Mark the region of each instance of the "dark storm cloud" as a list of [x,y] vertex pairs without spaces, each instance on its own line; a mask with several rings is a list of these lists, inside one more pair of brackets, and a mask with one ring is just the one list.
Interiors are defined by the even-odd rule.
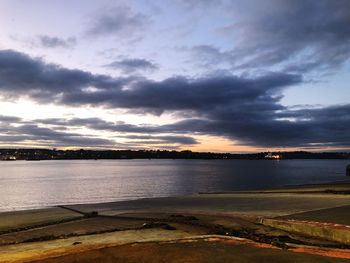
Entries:
[[[88,127],[92,129],[101,130],[134,133],[143,135],[131,135],[125,136],[131,139],[139,139],[139,143],[144,143],[146,139],[155,139],[163,133],[181,134],[181,136],[188,134],[207,135],[211,135],[224,137],[235,140],[244,145],[258,146],[263,147],[303,147],[311,149],[318,147],[332,146],[335,147],[350,147],[350,135],[348,132],[350,129],[350,105],[344,105],[314,109],[308,109],[290,110],[281,106],[275,107],[280,109],[276,112],[272,106],[265,108],[261,107],[256,110],[247,108],[243,109],[236,108],[214,111],[208,113],[206,118],[198,119],[190,119],[184,120],[171,124],[155,126],[141,126],[122,123],[114,123],[95,118],[85,119],[57,120],[47,121],[53,124],[58,123],[62,125]],[[155,134],[156,136],[145,135],[143,134]],[[164,139],[170,139],[165,136]]]
[[224,107],[236,103],[238,104],[246,100],[267,99],[275,100],[268,93],[277,92],[287,86],[300,83],[300,76],[276,73],[272,73],[266,76],[260,77],[253,79],[248,79],[231,76],[216,76],[209,78],[190,79],[182,77],[177,77],[166,79],[162,81],[154,81],[143,79],[131,82],[125,89],[104,90],[98,93],[67,93],[63,95],[62,100],[67,103],[74,102],[84,104],[105,104],[110,106],[131,109],[144,109],[145,112],[151,112],[160,114],[165,111],[193,110],[197,111],[202,110],[208,110],[219,107]]
[[[236,140],[245,145],[260,146],[298,146],[302,147],[327,146],[348,146],[350,139],[349,131],[350,127],[350,106],[325,107],[318,109],[290,109],[280,104],[281,92],[285,87],[300,84],[303,79],[298,75],[271,72],[253,78],[249,78],[218,74],[200,78],[173,77],[160,81],[154,81],[143,78],[132,77],[116,79],[105,75],[97,75],[79,70],[70,70],[35,59],[14,51],[0,51],[0,94],[4,96],[27,97],[37,101],[77,106],[91,105],[142,111],[143,113],[184,112],[191,117],[173,124],[161,125],[136,125],[119,122],[109,122],[95,118],[85,119],[74,118],[67,120],[58,119],[36,120],[32,124],[20,123],[19,127],[11,127],[18,133],[12,134],[6,131],[10,119],[4,124],[2,134],[9,136],[20,136],[34,134],[37,140],[54,140],[58,143],[72,143],[87,140],[86,145],[94,143],[101,145],[113,143],[96,138],[87,138],[61,131],[58,127],[86,127],[90,129],[122,133],[134,133],[129,139],[140,144],[176,143],[181,144],[196,144],[195,140],[189,134],[216,135]],[[51,128],[38,127],[38,124],[51,126]],[[147,134],[147,139],[134,137]],[[165,138],[170,135],[179,137]]]
[[21,118],[13,116],[8,116],[0,115],[0,122],[2,123],[6,123],[17,122],[21,121]]
[[[193,138],[188,136],[178,135],[146,135],[142,126],[127,125],[133,129],[125,129],[125,123],[114,123],[105,121],[97,118],[77,119],[46,119],[29,121],[25,121],[20,118],[9,116],[0,116],[0,143],[9,143],[7,142],[19,143],[27,141],[33,141],[48,144],[54,146],[79,146],[110,147],[120,147],[129,148],[138,145],[191,145],[199,143]],[[71,132],[72,128],[83,127],[95,130],[103,131],[118,132],[114,136],[116,139],[121,138],[128,141],[124,143],[117,143],[113,140],[103,139],[82,134]],[[133,134],[125,135],[119,135],[120,132],[142,133],[144,135],[137,135]],[[154,127],[152,131],[154,133],[158,131],[158,127]],[[50,127],[42,127],[43,124]]]
[[[262,108],[250,111],[246,109],[242,111],[234,108],[216,111],[206,114],[206,118],[181,120],[172,124],[147,126],[127,124],[122,122],[109,122],[96,118],[86,118],[34,120],[32,124],[27,124],[15,129],[15,133],[7,126],[2,127],[1,133],[7,132],[4,136],[19,136],[18,139],[25,134],[35,134],[31,139],[40,140],[55,140],[59,142],[68,136],[64,143],[74,142],[77,137],[75,134],[56,132],[51,131],[61,126],[69,128],[84,127],[95,130],[100,130],[112,132],[117,132],[116,138],[129,139],[127,143],[128,147],[144,145],[169,145],[173,144],[184,145],[197,144],[196,140],[188,135],[211,135],[224,137],[234,140],[238,140],[240,144],[262,147],[302,147],[310,149],[317,149],[317,147],[350,147],[350,105],[343,105],[321,108],[292,110],[279,106],[282,110],[274,111],[272,106],[263,110]],[[52,125],[51,129],[40,128],[34,123]],[[90,138],[86,138],[87,144],[95,142]],[[119,135],[119,133],[129,133],[126,135]],[[165,133],[174,135],[161,135]]]
[[[9,125],[9,123],[0,123],[0,143],[20,143],[29,142],[48,145],[55,146],[76,146],[111,147],[115,146],[116,142],[112,140],[103,139],[80,134],[76,133],[66,132],[61,132],[45,127],[41,127],[34,123],[25,122],[17,119],[15,123],[13,123],[17,125]],[[13,117],[8,117],[9,120]]]
[[72,48],[76,43],[76,39],[73,37],[67,38],[67,39],[45,35],[39,35],[38,38],[39,43],[42,47],[51,48]]
[[129,37],[139,32],[147,26],[150,22],[150,18],[146,15],[142,13],[138,13],[134,12],[128,7],[124,6],[120,6],[107,9],[100,13],[90,22],[90,26],[87,31],[86,34],[93,37],[100,36],[118,36]]
[[322,0],[318,1],[308,0],[289,0],[281,1],[277,0],[257,1],[248,0],[248,1],[235,2],[223,1],[222,5],[226,5],[226,12],[233,12],[234,22],[218,30],[226,37],[233,37],[235,45],[232,49],[222,50],[213,46],[196,46],[191,49],[193,57],[204,62],[204,65],[221,62],[228,63],[234,68],[239,68],[249,70],[255,68],[264,68],[277,65],[290,72],[305,72],[313,70],[332,70],[341,65],[350,58],[350,1],[344,0],[335,1],[331,0]]
[[215,111],[210,114],[207,119],[199,119],[185,120],[174,124],[168,125],[164,128],[182,133],[185,132],[194,132],[222,136],[236,140],[245,145],[265,147],[281,147],[286,146],[296,147],[329,146],[337,146],[350,147],[350,133],[348,132],[350,128],[350,105],[326,107],[318,109],[311,109],[289,110],[285,108],[281,111],[271,111],[265,110],[250,111],[244,110],[242,117],[239,116],[239,112],[231,109],[227,109],[221,112]]
[[67,93],[74,93],[83,92],[83,88],[94,87],[107,90],[112,87],[117,88],[125,82],[125,78],[116,80],[104,75],[94,75],[86,71],[68,69],[52,64],[47,64],[40,59],[34,59],[22,53],[10,50],[0,50],[0,91],[3,95],[14,96],[26,96],[40,101],[53,102],[58,102],[62,100],[62,96]]
[[[175,132],[166,128],[167,127],[144,125],[137,125],[129,124],[122,122],[110,122],[97,118],[81,118],[63,119],[56,118],[52,119],[40,119],[34,120],[35,123],[48,124],[48,125],[70,127],[83,127],[88,128],[94,130],[114,132],[121,133],[134,133],[127,135],[116,135],[117,138],[122,138],[134,140],[139,140],[136,142],[140,143],[142,139],[142,144],[153,144],[156,140],[157,144],[161,143],[189,145],[199,143],[193,138],[188,136],[170,135],[164,135],[158,136],[154,134],[169,132]],[[144,134],[142,135],[134,135],[135,133],[138,134]],[[146,134],[152,134],[154,135],[145,135]]]
[[158,68],[155,64],[150,61],[145,59],[129,58],[130,59],[125,59],[117,61],[114,61],[104,66],[112,69],[116,69],[120,70],[125,73],[131,73],[142,70],[145,71],[152,71],[157,69]]
[[40,119],[34,120],[34,122],[51,125],[58,126],[84,127],[95,130],[101,130],[113,132],[130,133],[155,133],[159,132],[158,126],[144,125],[134,125],[119,121],[117,122],[110,122],[97,118],[78,118],[66,119],[55,118],[51,119]]
[[146,112],[151,112],[160,114],[165,111],[180,111],[184,110],[205,111],[230,105],[244,104],[246,100],[251,101],[257,100],[260,104],[271,99],[271,103],[276,100],[275,96],[282,88],[300,83],[302,78],[298,75],[278,73],[270,73],[264,76],[249,79],[235,76],[224,76],[218,75],[205,78],[190,79],[183,77],[175,77],[166,79],[162,81],[154,81],[142,78],[133,77],[116,79],[105,75],[95,75],[84,71],[67,69],[51,64],[46,64],[41,60],[32,58],[17,52],[6,50],[0,52],[0,94],[7,96],[27,97],[44,102],[50,102],[67,105],[89,105],[131,109],[142,109]]
[[125,136],[125,138],[139,141],[140,140],[144,143],[152,144],[152,142],[155,143],[153,142],[157,140],[160,142],[157,144],[171,143],[185,145],[191,145],[198,144],[198,143],[194,138],[186,136],[179,136],[169,135],[159,136],[141,135],[127,135],[129,136]]
[[[211,135],[225,137],[234,140],[238,140],[240,144],[263,147],[302,147],[310,149],[315,149],[318,147],[350,147],[350,105],[345,105],[320,108],[292,110],[279,106],[254,109],[245,108],[243,109],[236,108],[216,110],[206,114],[206,118],[189,119],[176,122],[172,124],[153,126],[134,125],[118,122],[114,123],[105,121],[97,118],[75,119],[66,120],[62,119],[40,120],[34,121],[41,123],[49,123],[53,125],[63,125],[69,127],[87,127],[91,129],[108,131],[113,132],[134,133],[121,137],[132,139],[139,144],[156,144],[166,140],[175,142],[186,145],[195,143],[191,138],[187,139],[186,134],[191,135]],[[159,135],[163,133],[179,134],[179,138],[174,135]],[[279,108],[278,112],[273,108]],[[189,140],[188,144],[185,140]]]

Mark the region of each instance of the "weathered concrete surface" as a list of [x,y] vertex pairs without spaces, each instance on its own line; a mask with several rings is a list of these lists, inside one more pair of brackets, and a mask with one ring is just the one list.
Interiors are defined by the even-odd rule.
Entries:
[[97,217],[93,218],[82,218],[82,219],[58,224],[48,225],[49,226],[35,228],[24,231],[18,231],[10,233],[0,235],[0,246],[5,245],[26,242],[37,240],[54,239],[64,238],[72,236],[84,235],[114,231],[116,231],[140,228],[144,222],[139,220],[135,221],[126,219],[120,219],[101,217]]
[[303,234],[314,237],[328,240],[350,245],[350,205],[310,211],[272,218],[264,218],[260,219],[263,224],[279,229],[286,230],[284,231]]
[[69,206],[76,209],[87,212],[92,211],[97,211],[101,214],[110,215],[115,215],[131,211],[142,211],[190,213],[223,213],[237,215],[242,214],[246,215],[267,216],[280,216],[315,210],[347,205],[350,205],[350,195],[341,194],[321,193],[296,194],[294,193],[234,193],[212,194],[201,194],[188,196],[146,199],[111,203],[77,205]]
[[29,227],[48,224],[60,221],[68,220],[77,218],[82,217],[82,215],[60,208],[45,208],[47,209],[28,210],[24,211],[8,212],[0,213],[0,233],[26,227]]
[[293,186],[286,186],[282,188],[272,189],[261,190],[251,191],[242,191],[242,192],[269,193],[276,193],[280,192],[287,193],[320,193],[324,192],[325,193],[329,192],[338,193],[350,193],[350,183],[348,179],[347,181],[339,182],[324,184],[312,184]]
[[350,205],[346,205],[348,206],[343,206],[325,209],[316,210],[305,212],[278,217],[281,219],[288,219],[315,221],[330,223],[348,225],[350,225]]
[[275,228],[284,230],[288,232],[295,233],[299,233],[304,234],[310,236],[338,242],[342,244],[350,245],[350,226],[344,225],[325,223],[310,221],[283,220],[272,219],[268,218],[263,218],[260,222],[265,225]]

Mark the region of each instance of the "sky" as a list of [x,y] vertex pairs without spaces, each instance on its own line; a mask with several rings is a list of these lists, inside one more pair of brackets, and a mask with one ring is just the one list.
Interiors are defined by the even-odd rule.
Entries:
[[36,147],[70,149],[80,148],[95,149],[154,149],[229,152],[284,151],[297,150],[320,151],[350,151],[350,0],[244,0],[168,0],[95,1],[91,0],[0,0],[0,147]]

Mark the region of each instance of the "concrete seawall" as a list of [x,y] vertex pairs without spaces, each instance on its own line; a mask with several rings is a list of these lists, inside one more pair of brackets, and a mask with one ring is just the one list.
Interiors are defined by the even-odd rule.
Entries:
[[268,226],[286,231],[291,232],[302,234],[313,237],[325,239],[326,240],[338,242],[343,244],[350,245],[350,226],[330,223],[325,223],[309,221],[289,220],[280,220],[267,218],[263,218],[259,220],[261,224]]

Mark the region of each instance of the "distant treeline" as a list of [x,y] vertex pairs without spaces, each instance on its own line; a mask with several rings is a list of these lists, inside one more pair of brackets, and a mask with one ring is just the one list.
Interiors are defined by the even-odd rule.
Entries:
[[301,151],[287,152],[267,152],[243,154],[221,153],[202,152],[182,151],[152,150],[83,150],[67,150],[45,149],[0,149],[0,160],[53,160],[76,159],[270,159],[271,154],[277,155],[279,159],[350,159],[350,152],[323,152],[317,153]]

